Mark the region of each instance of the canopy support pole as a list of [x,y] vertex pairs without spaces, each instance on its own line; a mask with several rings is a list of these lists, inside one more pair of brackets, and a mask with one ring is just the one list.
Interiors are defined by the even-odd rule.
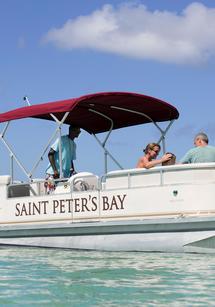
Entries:
[[162,148],[164,154],[166,151],[165,140],[165,136],[171,125],[173,124],[174,120],[171,121],[165,130],[164,130],[154,121],[149,116],[144,113],[128,109],[114,106],[111,106],[111,108],[120,110],[124,111],[129,112],[143,116],[151,121],[160,132],[161,134],[161,136],[158,141],[158,145],[162,140]]
[[14,181],[14,172],[13,159],[13,155],[11,152],[10,157],[10,170],[11,178],[10,183],[12,184]]
[[112,119],[105,115],[100,112],[96,111],[92,109],[90,109],[88,110],[103,117],[107,119],[111,124],[110,129],[105,138],[103,142],[100,141],[98,137],[94,134],[93,135],[97,141],[99,145],[103,148],[104,152],[104,169],[106,175],[108,167],[107,160],[108,155],[116,164],[120,169],[124,169],[123,168],[119,163],[110,153],[106,148],[105,145],[113,129],[114,124]]
[[165,137],[168,131],[172,125],[175,120],[171,120],[169,124],[168,125],[165,130],[160,130],[162,131],[161,135],[162,134],[159,140],[158,141],[158,145],[162,140],[163,154],[166,152],[165,141]]
[[[50,139],[48,143],[42,153],[42,154],[39,159],[35,164],[28,177],[31,178],[32,178],[33,172],[35,171],[39,164],[43,159],[43,157],[48,149],[52,141],[58,132],[59,136],[59,153],[60,171],[60,178],[64,177],[63,176],[62,165],[62,153],[61,134],[61,127],[64,122],[68,116],[70,112],[66,112],[63,117],[61,121],[59,121],[57,117],[54,114],[50,113],[50,116],[53,118],[57,125],[57,127],[54,133]],[[26,101],[29,107],[31,104],[29,101],[27,96],[25,96],[24,99],[24,101]]]
[[[27,171],[20,161],[18,159],[9,145],[4,138],[4,136],[9,125],[9,123],[8,121],[4,129],[3,128],[3,132],[0,134],[0,138],[7,149],[11,155],[18,165],[22,170],[27,177],[29,177],[29,175]],[[11,178],[13,178],[13,171],[11,168]],[[11,162],[11,167],[13,167],[13,165]]]
[[59,153],[60,171],[60,178],[63,178],[62,163],[62,152],[61,135],[61,127],[62,125],[65,121],[69,114],[69,112],[66,112],[63,117],[61,121],[58,120],[57,117],[52,114],[50,114],[53,118],[55,121],[57,125],[57,127],[54,132],[50,139],[49,140],[42,153],[39,159],[35,164],[33,168],[30,173],[30,177],[32,177],[34,171],[35,171],[39,164],[43,159],[43,157],[47,151],[51,143],[57,134],[59,135]]
[[35,164],[32,170],[28,173],[24,166],[23,165],[19,160],[8,143],[5,139],[5,135],[9,126],[10,122],[7,122],[1,134],[0,133],[0,138],[2,142],[9,152],[10,154],[10,166],[11,182],[15,181],[14,180],[14,165],[13,161],[15,160],[17,164],[29,180],[30,181],[32,177],[33,173],[36,169],[41,161],[43,160],[43,156],[44,156],[52,141],[57,134],[58,132],[59,136],[59,150],[60,170],[60,178],[63,178],[62,165],[62,154],[61,133],[61,127],[64,122],[69,114],[69,112],[66,112],[63,117],[61,121],[60,121],[52,114],[50,114],[53,118],[57,124],[57,127],[54,133],[48,142],[39,159]]
[[[120,169],[124,169],[120,164],[113,156],[106,148],[106,147],[103,146],[103,144],[98,138],[95,134],[91,134],[94,136],[98,143],[103,149],[106,157],[109,156],[115,163]],[[106,158],[105,160],[105,164],[106,163],[104,172],[107,173],[107,167]]]
[[50,146],[51,143],[56,136],[58,132],[56,129],[53,134],[49,140],[42,153],[39,159],[35,164],[30,172],[30,176],[31,178],[34,172],[37,168],[40,162],[43,161],[43,157],[47,151]]

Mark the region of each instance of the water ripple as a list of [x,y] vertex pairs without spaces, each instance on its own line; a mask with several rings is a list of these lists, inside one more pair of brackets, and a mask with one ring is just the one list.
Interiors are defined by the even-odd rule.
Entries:
[[214,306],[215,294],[214,288],[215,280],[215,260],[213,255],[182,254],[140,253],[119,253],[76,251],[49,249],[25,248],[6,248],[0,250],[0,305],[29,306],[33,304],[40,306],[105,306],[159,306]]

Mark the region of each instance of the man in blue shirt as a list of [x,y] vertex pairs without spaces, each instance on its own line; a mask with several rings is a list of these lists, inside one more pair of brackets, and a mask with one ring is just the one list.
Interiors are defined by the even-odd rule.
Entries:
[[[67,135],[61,136],[62,161],[62,167],[63,177],[67,178],[71,176],[75,171],[73,162],[76,158],[76,145],[73,139],[78,137],[81,131],[79,127],[71,126],[69,128],[69,134]],[[46,172],[48,175],[52,175],[54,179],[55,179],[59,178],[60,174],[59,148],[59,140],[58,138],[52,146],[48,154],[49,162],[50,162],[47,168]]]
[[207,135],[204,133],[200,133],[196,135],[194,141],[195,148],[190,149],[181,160],[180,162],[183,164],[190,163],[198,163],[211,162],[215,162],[215,147],[208,145],[209,140],[208,139]]

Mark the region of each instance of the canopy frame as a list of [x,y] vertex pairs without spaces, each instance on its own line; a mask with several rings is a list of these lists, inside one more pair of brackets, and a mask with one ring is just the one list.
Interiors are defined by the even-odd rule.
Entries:
[[6,133],[8,129],[10,122],[7,122],[1,134],[0,133],[0,138],[3,143],[8,151],[9,151],[10,157],[10,169],[11,183],[15,182],[14,181],[14,160],[15,160],[17,164],[26,176],[30,182],[31,180],[32,182],[32,177],[40,162],[43,161],[43,158],[54,138],[58,135],[59,141],[59,153],[60,173],[60,178],[63,178],[62,163],[62,154],[61,133],[61,128],[64,122],[69,114],[69,112],[66,112],[63,117],[61,121],[56,118],[52,113],[51,116],[53,116],[57,126],[54,132],[48,141],[38,160],[37,160],[32,169],[28,172],[21,161],[18,158],[15,153],[12,149],[8,142],[5,138]]
[[[86,117],[88,126],[81,127],[93,135],[97,142],[102,148],[104,152],[104,172],[107,173],[108,169],[108,157],[112,159],[115,164],[121,169],[123,169],[122,165],[117,161],[109,151],[106,146],[108,140],[113,130],[124,127],[140,124],[151,123],[157,128],[161,135],[157,143],[162,143],[163,152],[166,152],[165,137],[172,124],[179,115],[177,109],[165,102],[155,98],[139,94],[129,93],[109,92],[111,93],[99,93],[54,103],[49,103],[31,106],[28,100],[28,106],[20,109],[10,111],[0,115],[0,122],[4,122],[9,118],[0,136],[1,140],[9,152],[11,161],[10,173],[12,183],[14,178],[13,160],[15,160],[19,167],[31,182],[33,175],[48,149],[52,141],[58,136],[59,142],[60,178],[63,178],[62,161],[61,129],[63,124],[71,124],[70,121],[76,119],[77,114],[81,114],[82,118],[77,118],[77,122],[82,123],[81,119]],[[15,154],[5,137],[7,131],[11,120],[18,119],[27,117],[54,120],[57,126],[54,132],[48,141],[41,154],[34,164],[32,169],[28,172]],[[99,119],[100,128],[95,131],[95,118],[89,114],[95,114]],[[166,128],[162,129],[158,124],[157,121],[170,121]],[[107,133],[103,141],[95,134],[106,131]],[[137,115],[137,117],[128,115],[122,116],[118,111]],[[145,109],[148,113],[138,111],[142,108]],[[48,117],[47,110],[51,110],[55,113],[50,112]],[[155,120],[147,114],[152,114]],[[130,105],[135,109],[128,108]],[[113,104],[112,99],[116,98]],[[141,117],[147,120],[140,120]],[[91,130],[91,124],[94,125]],[[124,120],[128,119],[128,123]],[[118,114],[120,116],[118,121]],[[43,110],[44,105],[44,114]]]
[[[31,181],[33,174],[36,170],[50,146],[55,137],[58,135],[59,141],[59,151],[60,173],[60,179],[63,179],[62,160],[62,154],[61,133],[61,129],[64,122],[68,116],[70,112],[66,112],[63,117],[61,121],[54,116],[53,117],[55,120],[57,126],[54,132],[43,149],[42,153],[36,161],[32,169],[28,172],[24,166],[20,161],[5,138],[5,135],[10,123],[11,122],[7,122],[5,127],[0,135],[1,140],[9,152],[10,153],[11,161],[10,171],[12,184],[14,180],[14,175],[13,160],[15,160],[18,165],[26,176],[27,176],[29,181]],[[110,128],[104,140],[102,141],[95,135],[97,134],[92,134],[93,136],[104,151],[104,173],[106,174],[108,171],[108,155],[112,160],[120,169],[125,169],[109,151],[106,147],[106,144],[113,130],[114,124],[113,120],[104,114],[103,114],[92,109],[88,110],[95,113],[99,116],[102,116],[110,122]],[[151,119],[146,114],[123,108],[120,109],[126,112],[137,113],[151,120],[151,123],[160,131],[161,135],[158,141],[158,144],[162,142],[162,150],[164,154],[166,150],[165,137],[174,120],[171,120],[165,129],[163,129],[155,122]],[[116,108],[115,106],[111,106],[112,108]]]

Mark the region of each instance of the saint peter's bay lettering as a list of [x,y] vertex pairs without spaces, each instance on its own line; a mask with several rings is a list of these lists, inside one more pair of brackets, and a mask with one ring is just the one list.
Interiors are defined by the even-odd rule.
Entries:
[[36,202],[22,202],[16,203],[15,208],[15,217],[24,216],[31,216],[42,215],[55,214],[80,213],[95,212],[99,211],[99,206],[101,211],[109,211],[124,210],[124,202],[126,197],[126,193],[121,195],[105,196],[101,196],[100,199],[96,196],[88,195],[88,197],[81,197],[64,199],[44,200]]

